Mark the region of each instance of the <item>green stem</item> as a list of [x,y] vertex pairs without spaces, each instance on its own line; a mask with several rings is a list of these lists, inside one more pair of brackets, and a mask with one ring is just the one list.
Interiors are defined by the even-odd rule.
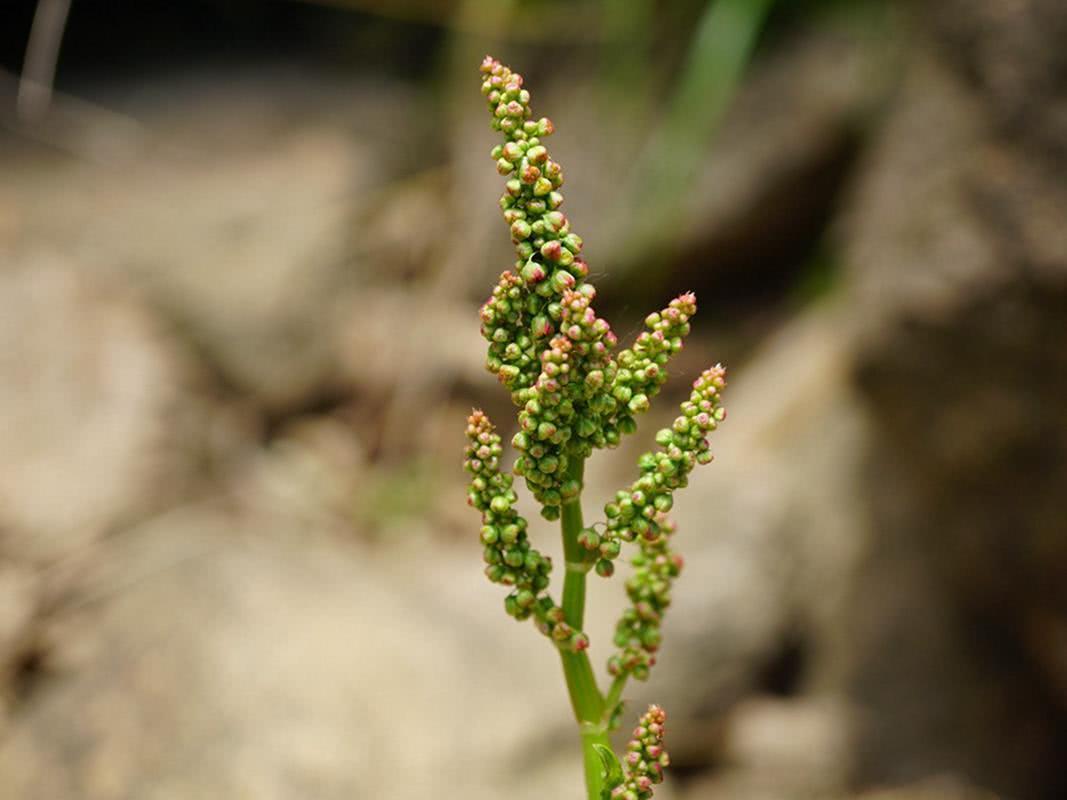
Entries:
[[[586,576],[590,566],[586,561],[586,553],[577,541],[584,526],[580,493],[576,497],[563,503],[561,510],[561,525],[565,565],[566,569],[563,593],[563,608],[566,621],[577,630],[582,630],[584,619]],[[581,484],[584,472],[584,461],[576,458],[567,469],[567,478],[576,480]]]
[[582,733],[582,742],[586,784],[588,800],[600,800],[603,787],[602,775],[603,771],[603,763],[593,745],[600,745],[610,750],[612,746],[608,733],[598,727],[591,727]]
[[[600,800],[602,784],[600,759],[594,748],[595,744],[611,747],[603,720],[604,702],[586,652],[568,652],[561,650],[561,661],[573,710],[581,730],[586,783],[589,800]],[[563,596],[563,611],[566,622],[576,630],[582,630],[584,623],[586,576],[589,568],[578,538],[584,526],[579,492],[576,497],[563,503],[561,511],[561,529],[566,567]],[[585,461],[576,458],[567,469],[567,478],[582,481]]]

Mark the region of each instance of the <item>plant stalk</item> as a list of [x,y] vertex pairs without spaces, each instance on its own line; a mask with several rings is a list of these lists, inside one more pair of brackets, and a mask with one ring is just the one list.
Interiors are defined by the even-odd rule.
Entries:
[[[604,701],[586,652],[568,652],[561,650],[560,654],[569,695],[576,719],[580,727],[588,800],[600,800],[602,785],[602,765],[593,745],[611,746],[604,721]],[[577,540],[584,526],[581,504],[581,492],[576,497],[563,503],[561,511],[561,529],[566,566],[562,606],[566,622],[576,630],[583,630],[586,586],[586,577],[590,566],[586,561],[585,554]],[[582,482],[584,471],[584,461],[576,458],[567,469],[567,478]]]

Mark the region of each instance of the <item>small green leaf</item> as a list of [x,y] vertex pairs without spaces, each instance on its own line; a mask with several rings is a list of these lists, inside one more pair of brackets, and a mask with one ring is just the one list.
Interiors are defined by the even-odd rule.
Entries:
[[621,765],[615,753],[609,748],[600,744],[593,744],[593,748],[601,760],[603,769],[602,776],[605,787],[602,793],[602,798],[609,798],[610,790],[622,783],[624,779]]

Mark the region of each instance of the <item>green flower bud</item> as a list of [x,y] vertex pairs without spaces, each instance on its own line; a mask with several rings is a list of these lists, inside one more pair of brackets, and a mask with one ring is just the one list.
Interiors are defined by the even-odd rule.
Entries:
[[504,556],[504,560],[507,565],[514,568],[520,567],[524,564],[525,558],[524,554],[519,548],[512,548],[505,551]]
[[522,157],[522,151],[519,145],[514,142],[508,142],[501,148],[500,157],[512,163],[516,162]]
[[506,545],[513,545],[520,540],[521,530],[517,524],[509,524],[500,529],[500,541]]
[[582,530],[578,537],[577,541],[581,547],[588,551],[594,551],[598,549],[601,541],[600,536],[593,529],[587,528]]
[[531,332],[538,338],[544,338],[550,335],[553,331],[553,327],[548,317],[542,314],[535,317],[531,324]]
[[538,425],[537,432],[538,439],[545,440],[551,438],[556,434],[558,429],[550,422],[543,422]]
[[511,232],[514,239],[518,241],[526,239],[531,235],[532,231],[531,226],[524,220],[520,219],[511,224]]
[[632,396],[628,403],[628,407],[631,413],[640,413],[648,410],[650,404],[648,397],[644,394],[637,394]]
[[573,276],[565,270],[559,269],[553,275],[551,281],[552,286],[556,291],[561,293],[566,290],[574,286],[575,280]]
[[563,244],[573,255],[577,255],[582,250],[583,242],[581,238],[575,234],[568,234],[563,240]]
[[541,282],[547,277],[547,273],[542,265],[532,260],[528,260],[521,271],[522,277],[527,283],[533,284]]

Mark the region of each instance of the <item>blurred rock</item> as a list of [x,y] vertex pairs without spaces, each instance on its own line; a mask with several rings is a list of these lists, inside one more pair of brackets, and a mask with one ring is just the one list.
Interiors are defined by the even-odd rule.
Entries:
[[857,796],[857,800],[996,800],[996,795],[951,777],[937,777],[898,788],[877,790],[863,793]]
[[[797,777],[823,775],[822,781],[812,781],[815,785],[823,784],[818,793],[826,793],[840,783],[843,764],[847,763],[849,734],[848,713],[836,700],[829,698],[824,700],[810,699],[796,702],[764,699],[746,701],[731,713],[727,741],[727,755],[735,763],[747,764],[753,770],[780,769],[783,773]],[[804,741],[805,747],[797,748],[796,741]]]
[[680,278],[686,285],[721,293],[726,286],[749,283],[750,290],[789,284],[833,215],[859,149],[862,131],[873,113],[884,103],[891,85],[892,37],[875,40],[858,30],[828,25],[801,33],[752,65],[698,172],[681,235]]
[[[400,433],[410,438],[419,421],[415,416],[426,413],[424,399],[427,394],[438,396],[445,393],[454,384],[492,383],[485,370],[485,342],[479,331],[476,310],[466,303],[444,298],[424,287],[406,288],[370,288],[353,297],[337,323],[339,367],[348,382],[359,389],[362,398],[383,404],[387,401],[399,407],[389,412],[399,414],[391,441],[395,444]],[[414,391],[416,403],[398,401],[397,394]],[[398,330],[397,319],[405,319],[404,330]]]
[[1004,136],[1061,161],[1067,156],[1067,54],[1061,44],[1067,34],[1067,17],[1059,0],[991,0],[977,5],[960,0],[932,4],[925,12],[937,43],[962,79],[982,93],[989,119]]
[[68,601],[71,586],[99,542],[110,533],[197,490],[208,460],[215,413],[195,388],[195,373],[185,352],[134,291],[73,269],[63,257],[10,258],[0,273],[0,443],[0,732],[7,716],[24,702],[53,655],[48,626],[56,611]]
[[724,762],[715,773],[686,787],[684,797],[703,800],[743,798],[747,800],[777,800],[781,798],[824,800],[829,797],[838,797],[845,778],[845,766],[848,762],[849,716],[838,700],[825,698],[799,701],[767,700],[748,700],[731,712],[725,723]]
[[[331,324],[337,320],[337,298],[358,290],[353,229],[386,165],[370,142],[352,137],[338,119],[331,119],[320,87],[317,107],[293,99],[301,84],[289,81],[267,102],[259,101],[240,81],[194,94],[191,86],[172,86],[170,107],[160,108],[155,97],[125,100],[146,131],[143,147],[126,153],[120,163],[24,159],[0,190],[0,208],[9,202],[21,210],[8,244],[16,251],[32,251],[44,245],[87,270],[137,285],[199,350],[225,383],[276,411],[303,405],[337,385]],[[377,105],[376,94],[348,87],[344,103]],[[397,102],[381,106],[397,114]]]
[[16,700],[20,689],[21,672],[26,669],[27,661],[35,651],[36,621],[40,607],[38,579],[34,571],[25,564],[16,564],[6,560],[0,563],[0,736],[5,731],[7,711]]
[[[1053,115],[1066,97],[1062,80],[1052,90],[1048,60],[1061,61],[1058,32],[1067,21],[1067,7],[1052,2],[990,3],[973,16],[962,3],[935,4],[916,16],[952,38],[952,48],[931,49],[920,32],[894,112],[879,138],[853,202],[848,247],[856,349],[855,378],[873,423],[862,491],[868,496],[875,534],[849,606],[853,664],[850,686],[862,710],[858,746],[858,780],[892,783],[950,771],[1015,798],[1056,798],[1067,793],[1061,762],[1067,727],[1062,678],[1067,597],[1067,529],[1062,487],[1067,484],[1067,231],[1067,158],[1039,142],[1053,123],[1044,113],[1026,117],[1034,135],[1016,132],[1009,118],[1034,102]],[[1004,748],[1004,731],[1013,731],[1014,747]]]
[[232,489],[242,508],[253,510],[266,519],[302,527],[311,526],[317,529],[346,529],[352,522],[361,501],[360,488],[371,480],[372,472],[365,453],[352,429],[336,417],[307,417],[294,420],[276,434],[268,445],[255,451],[234,477]]
[[115,526],[178,496],[191,477],[193,457],[185,438],[198,411],[184,393],[190,376],[183,355],[134,295],[105,281],[92,280],[60,258],[21,260],[0,274],[0,433],[0,556],[28,563],[41,563],[72,555]]

